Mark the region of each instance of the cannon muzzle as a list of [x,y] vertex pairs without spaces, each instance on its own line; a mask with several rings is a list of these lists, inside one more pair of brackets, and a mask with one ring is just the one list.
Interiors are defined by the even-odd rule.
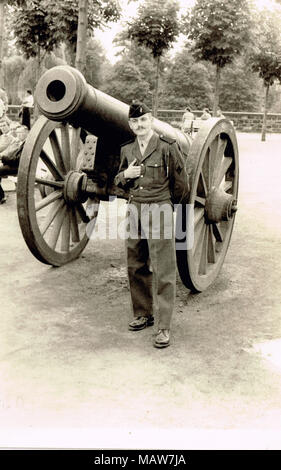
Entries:
[[[105,141],[116,150],[123,143],[130,139],[133,135],[128,124],[128,118],[129,106],[126,104],[100,91],[88,84],[82,74],[77,70],[69,66],[56,66],[46,72],[40,79],[37,85],[35,93],[35,99],[40,112],[52,121],[66,121],[75,127],[81,127]],[[162,134],[168,137],[176,139],[183,151],[187,154],[190,146],[190,142],[187,137],[182,133],[168,124],[154,118],[154,123],[153,128],[158,134]]]

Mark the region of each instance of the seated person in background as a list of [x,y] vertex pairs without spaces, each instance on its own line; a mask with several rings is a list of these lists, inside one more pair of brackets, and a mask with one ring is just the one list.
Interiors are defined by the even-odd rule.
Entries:
[[5,112],[9,111],[8,110],[8,97],[6,92],[4,88],[0,87],[0,99],[1,99],[3,103],[5,108]]
[[0,158],[2,158],[2,163],[14,167],[19,165],[19,161],[22,149],[24,145],[25,140],[29,132],[27,126],[20,126],[15,129],[16,137],[14,137],[10,134],[12,138],[8,146],[2,151],[0,150]]
[[20,123],[15,121],[11,121],[10,124],[10,130],[11,134],[15,137],[17,136],[16,133],[17,129],[22,126],[21,125]]
[[15,131],[16,135],[16,138],[19,143],[20,143],[24,142],[28,135],[29,131],[27,127],[28,126],[21,125],[17,127]]
[[181,128],[182,132],[189,133],[191,133],[192,129],[192,122],[194,119],[194,115],[191,111],[190,107],[188,106],[187,106],[183,115]]
[[[0,120],[0,133],[1,131],[0,140],[0,160],[1,162],[2,153],[8,148],[10,144],[16,140],[17,139],[11,135],[9,124],[4,120]],[[6,199],[4,191],[1,185],[1,177],[0,180],[0,204],[6,203]]]
[[1,131],[0,140],[0,157],[2,153],[16,138],[12,135],[10,128],[10,126],[8,122],[4,120],[2,122],[0,119],[0,133]]
[[203,113],[200,118],[202,120],[206,120],[212,117],[208,108],[204,108],[203,111]]
[[[9,124],[9,126],[11,122],[10,120],[7,116],[6,114],[6,110],[5,105],[1,98],[0,99],[0,123],[5,122]],[[2,133],[0,129],[0,134]]]
[[218,108],[217,111],[216,116],[221,118],[225,118],[225,117],[222,112],[220,108]]

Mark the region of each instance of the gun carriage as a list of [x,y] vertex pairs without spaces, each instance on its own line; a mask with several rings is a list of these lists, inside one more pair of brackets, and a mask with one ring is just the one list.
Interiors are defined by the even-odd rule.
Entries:
[[[99,200],[106,200],[111,196],[126,198],[126,193],[114,185],[114,177],[118,170],[120,145],[133,137],[127,120],[129,106],[88,85],[80,72],[68,66],[59,66],[51,69],[42,76],[36,88],[35,99],[41,115],[30,131],[22,153],[18,172],[17,199],[19,223],[25,240],[33,255],[41,262],[55,266],[60,266],[78,257],[84,249],[89,240],[86,229],[90,219],[97,220]],[[154,131],[176,140],[182,151],[190,177],[191,189],[188,203],[194,208],[194,242],[191,249],[186,240],[177,253],[178,270],[182,281],[187,288],[199,292],[207,288],[216,278],[222,266],[229,245],[237,207],[238,179],[238,150],[234,128],[226,118],[210,118],[200,128],[194,139],[158,119],[154,119]],[[181,226],[190,230],[185,211],[181,211]],[[96,209],[89,215],[87,207],[90,203]]]

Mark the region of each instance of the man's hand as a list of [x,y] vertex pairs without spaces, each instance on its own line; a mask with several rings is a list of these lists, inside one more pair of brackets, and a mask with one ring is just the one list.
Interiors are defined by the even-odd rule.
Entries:
[[137,160],[135,158],[132,162],[124,172],[124,176],[125,178],[129,178],[131,179],[139,177],[141,173],[141,166],[134,166],[134,165]]

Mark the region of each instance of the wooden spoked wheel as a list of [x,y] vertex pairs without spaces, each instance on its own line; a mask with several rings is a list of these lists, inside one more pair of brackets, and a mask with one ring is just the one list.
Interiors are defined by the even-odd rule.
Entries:
[[193,168],[191,178],[191,189],[189,203],[182,212],[181,221],[177,216],[177,226],[182,223],[182,233],[186,232],[185,240],[177,240],[177,260],[180,277],[185,286],[195,292],[201,292],[210,286],[216,278],[222,266],[230,241],[237,207],[238,185],[238,148],[234,129],[231,123],[226,119],[210,118],[200,129],[191,146],[188,161]]
[[[41,116],[31,129],[22,152],[18,174],[17,195],[18,215],[21,229],[25,240],[29,248],[36,258],[44,263],[59,266],[71,261],[79,256],[84,249],[89,240],[86,229],[90,220],[97,217],[99,202],[86,198],[83,189],[85,183],[85,175],[78,170],[80,151],[86,136],[85,132],[79,128],[72,128],[66,123],[58,123]],[[91,228],[95,221],[91,220]]]

